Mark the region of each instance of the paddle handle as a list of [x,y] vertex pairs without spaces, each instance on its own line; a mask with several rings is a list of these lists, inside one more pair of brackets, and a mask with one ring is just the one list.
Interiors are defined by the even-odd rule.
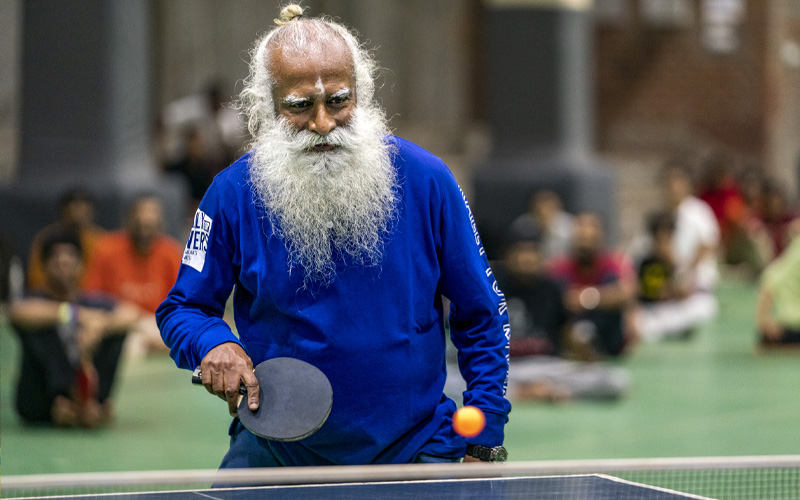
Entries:
[[[192,377],[192,384],[197,385],[203,385],[202,378],[202,373],[199,367],[194,370]],[[247,394],[247,389],[243,384],[239,389],[239,393],[244,396],[248,395]]]

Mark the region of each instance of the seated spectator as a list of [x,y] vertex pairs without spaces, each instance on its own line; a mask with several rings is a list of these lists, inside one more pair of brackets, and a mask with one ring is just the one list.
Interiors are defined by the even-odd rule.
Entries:
[[759,171],[751,167],[744,171],[737,180],[731,173],[731,160],[723,155],[713,155],[706,164],[706,180],[699,198],[707,203],[714,213],[720,229],[720,246],[725,263],[736,267],[744,271],[750,276],[758,276],[768,262],[773,258],[774,250],[767,228],[762,220],[764,178]]
[[565,252],[569,249],[571,243],[573,227],[573,217],[562,209],[562,204],[558,195],[554,191],[544,190],[533,194],[529,201],[529,210],[515,219],[512,223],[510,230],[512,237],[524,237],[530,234],[540,234],[541,243],[545,258],[549,259]]
[[79,281],[82,271],[81,242],[71,230],[53,230],[40,240],[42,267],[44,274],[44,287],[29,296],[13,301],[10,307],[10,320],[21,341],[21,370],[17,386],[16,407],[23,420],[29,423],[48,423],[60,427],[82,426],[95,427],[109,421],[113,413],[110,397],[126,332],[134,326],[140,317],[140,310],[135,306],[114,302],[110,297],[87,294],[80,291]]
[[632,303],[635,287],[635,281],[630,263],[622,256],[613,255],[604,248],[604,230],[600,217],[592,213],[584,213],[576,216],[572,247],[569,253],[554,259],[551,264],[550,275],[561,285],[563,301],[572,321],[572,326],[569,339],[575,348],[584,352],[584,357],[615,356],[622,354],[626,347],[633,339],[630,338],[626,314]]
[[757,307],[756,319],[762,346],[771,347],[791,344],[800,345],[800,219],[796,219],[790,226],[790,232],[792,240],[781,256],[771,263],[762,274]]
[[[505,262],[494,263],[492,267],[497,281],[507,300],[511,328],[510,353],[509,395],[517,399],[535,401],[559,401],[576,399],[611,400],[621,397],[629,385],[628,374],[622,369],[609,367],[600,363],[581,363],[560,358],[564,353],[562,339],[568,326],[568,315],[563,303],[559,285],[547,276],[544,260],[536,234],[511,242],[505,253]],[[453,369],[452,374],[456,381],[460,379],[457,370]]]
[[715,316],[717,309],[716,298],[707,291],[693,289],[691,285],[675,272],[676,268],[673,241],[675,226],[674,218],[670,212],[658,212],[651,215],[648,222],[648,230],[650,238],[649,250],[637,259],[638,295],[639,307],[634,316],[634,324],[639,337],[648,342],[670,337],[687,337],[696,326],[709,320]]
[[766,229],[771,244],[772,256],[775,257],[781,255],[788,245],[790,240],[789,229],[790,225],[797,215],[790,210],[789,201],[785,190],[777,181],[772,180],[765,182],[763,193],[763,210],[761,219]]
[[144,346],[147,351],[166,349],[155,325],[154,312],[175,283],[182,256],[182,247],[177,241],[162,232],[164,222],[162,204],[158,197],[149,194],[139,196],[133,201],[127,213],[125,229],[108,234],[100,240],[98,250],[90,262],[84,285],[87,290],[107,293],[138,306],[151,314],[150,328],[142,328],[149,333],[144,340]]
[[732,171],[732,161],[727,155],[716,153],[706,160],[704,168],[704,178],[698,198],[703,201],[711,208],[720,229],[720,238],[724,245],[728,240],[733,227],[740,217],[744,203],[737,184],[737,180]]
[[747,165],[738,175],[737,182],[742,200],[744,204],[751,213],[759,217],[763,212],[763,201],[764,187],[767,180],[760,167],[756,165]]
[[719,226],[711,208],[704,202],[693,195],[692,177],[688,166],[679,162],[669,162],[663,168],[660,174],[667,208],[675,216],[675,231],[673,237],[673,253],[675,261],[675,271],[679,278],[694,290],[712,291],[719,280],[716,256],[720,240]]
[[548,276],[538,237],[532,236],[514,241],[507,247],[505,254],[505,262],[494,263],[492,268],[499,286],[505,295],[509,309],[512,336],[510,342],[510,353],[512,357],[536,355],[547,355],[558,356],[562,354],[562,338],[569,318],[563,303],[559,284]]
[[35,236],[30,249],[28,266],[27,283],[29,289],[34,290],[42,288],[45,284],[44,271],[41,264],[41,242],[50,232],[56,232],[66,229],[72,231],[79,235],[83,250],[84,268],[95,252],[99,238],[104,234],[105,230],[95,224],[94,219],[95,208],[93,199],[87,191],[76,187],[64,193],[58,203],[56,222],[45,227]]

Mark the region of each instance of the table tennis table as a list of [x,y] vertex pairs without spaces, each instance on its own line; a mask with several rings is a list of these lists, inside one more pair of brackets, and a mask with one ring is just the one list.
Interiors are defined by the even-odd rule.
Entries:
[[691,498],[698,499],[707,498],[626,481],[608,475],[594,474],[563,476],[405,481],[291,486],[271,486],[209,489],[202,490],[54,497],[49,498],[70,498],[114,500],[256,500],[265,499],[302,500],[346,500],[357,499],[396,500],[531,500],[545,499],[552,500],[671,500]]

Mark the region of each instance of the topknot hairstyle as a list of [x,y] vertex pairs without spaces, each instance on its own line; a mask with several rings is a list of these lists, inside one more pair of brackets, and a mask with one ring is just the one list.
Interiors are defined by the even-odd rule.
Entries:
[[304,9],[300,6],[295,4],[291,4],[282,8],[278,18],[274,20],[275,24],[282,26],[294,20],[298,19],[302,17]]

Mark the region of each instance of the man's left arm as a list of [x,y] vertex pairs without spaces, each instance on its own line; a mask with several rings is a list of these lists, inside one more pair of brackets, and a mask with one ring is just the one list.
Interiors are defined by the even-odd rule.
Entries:
[[451,339],[458,350],[459,367],[467,385],[463,403],[480,408],[486,416],[486,425],[482,433],[468,440],[469,444],[492,448],[503,444],[504,432],[511,406],[505,396],[507,383],[510,331],[505,298],[498,286],[488,262],[466,197],[453,179],[449,178],[440,188],[441,204],[439,259],[442,273],[441,291],[451,301],[450,326]]

